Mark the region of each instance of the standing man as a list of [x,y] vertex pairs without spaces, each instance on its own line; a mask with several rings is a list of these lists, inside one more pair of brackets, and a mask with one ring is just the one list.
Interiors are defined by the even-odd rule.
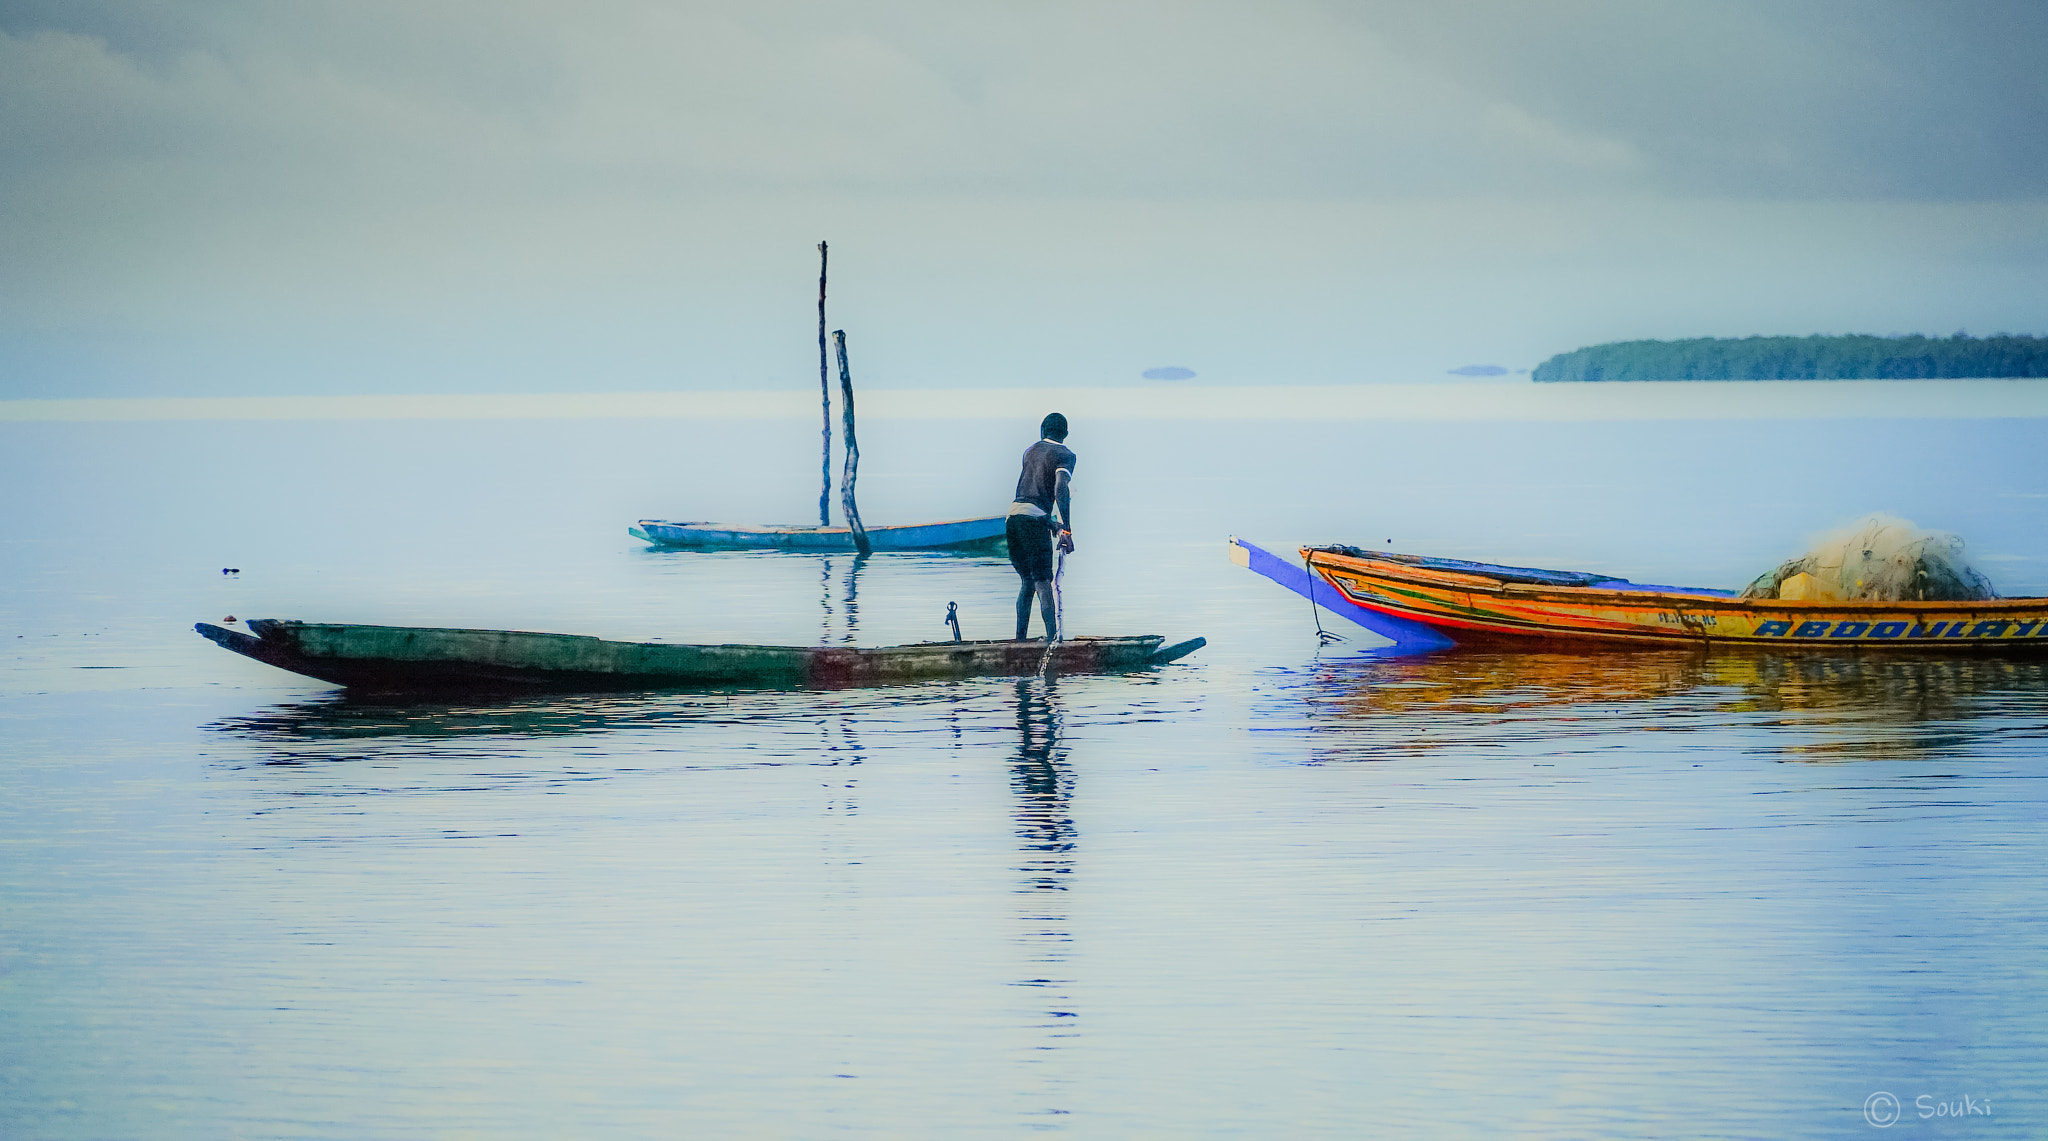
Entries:
[[1059,636],[1054,588],[1054,546],[1070,554],[1073,550],[1069,488],[1076,461],[1075,453],[1063,444],[1069,430],[1064,415],[1052,412],[1041,423],[1041,439],[1025,451],[1014,501],[1008,512],[1006,531],[1010,559],[1023,581],[1017,603],[1016,641],[1026,640],[1033,596],[1038,598],[1048,642]]

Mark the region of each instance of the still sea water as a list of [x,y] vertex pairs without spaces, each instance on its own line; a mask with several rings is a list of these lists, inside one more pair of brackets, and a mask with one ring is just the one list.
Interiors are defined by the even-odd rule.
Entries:
[[[230,616],[537,629],[647,640],[886,644],[937,639],[952,601],[970,638],[1006,634],[1016,579],[997,558],[655,552],[624,534],[639,516],[799,522],[816,511],[816,424],[795,420],[406,420],[0,424],[0,1138],[901,1137],[1860,1137],[1898,1099],[1892,1136],[2035,1137],[2048,1130],[2048,668],[2041,661],[1762,653],[1382,653],[1366,632],[1323,616],[1347,641],[1321,648],[1307,602],[1227,562],[1230,533],[1282,550],[1324,540],[1731,588],[1798,551],[1803,536],[1876,509],[1956,532],[2005,594],[2048,594],[2048,478],[2036,419],[1841,419],[1576,422],[1075,420],[1077,552],[1064,579],[1070,630],[1209,638],[1186,662],[1136,676],[977,680],[834,692],[657,694],[375,705],[215,649],[190,627]],[[999,511],[1036,419],[864,421],[861,504],[873,524]]]

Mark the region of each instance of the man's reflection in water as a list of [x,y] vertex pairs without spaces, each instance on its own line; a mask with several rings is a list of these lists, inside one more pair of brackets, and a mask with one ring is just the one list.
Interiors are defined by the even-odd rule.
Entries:
[[1065,891],[1072,870],[1075,830],[1070,811],[1073,780],[1060,739],[1061,716],[1053,681],[1026,679],[1016,682],[1019,747],[1012,765],[1011,785],[1016,797],[1015,817],[1023,862],[1017,868],[1025,877],[1019,888],[1020,892]]
[[[1019,849],[1020,943],[1026,951],[1030,974],[1019,985],[1038,989],[1043,998],[1047,1040],[1031,1047],[1034,1052],[1058,1050],[1058,1039],[1074,1037],[1075,1012],[1068,989],[1073,981],[1066,976],[1072,939],[1071,922],[1064,896],[1073,873],[1076,832],[1071,810],[1074,780],[1060,737],[1062,715],[1054,681],[1027,679],[1016,682],[1018,746],[1011,770],[1015,825]],[[1066,1082],[1048,1076],[1049,1114],[1062,1115]]]

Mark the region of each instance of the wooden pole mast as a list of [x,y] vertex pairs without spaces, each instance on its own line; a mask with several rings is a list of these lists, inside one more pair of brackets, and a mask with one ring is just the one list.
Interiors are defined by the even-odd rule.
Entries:
[[829,527],[829,504],[832,482],[830,468],[832,427],[826,325],[826,285],[828,250],[826,242],[822,241],[817,246],[820,253],[820,273],[818,307],[818,339],[820,366],[821,405],[822,429],[821,489],[818,507],[821,527]]
[[834,331],[840,373],[844,439],[844,463],[841,485],[841,508],[860,556],[870,555],[872,549],[857,510],[855,492],[859,454],[855,431],[855,417],[853,391],[843,330]]

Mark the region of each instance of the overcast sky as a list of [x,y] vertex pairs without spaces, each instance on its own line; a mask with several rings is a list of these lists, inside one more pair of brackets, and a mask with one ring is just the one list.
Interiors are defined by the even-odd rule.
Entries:
[[1179,364],[1218,384],[1421,381],[1471,363],[1528,369],[1552,353],[1610,339],[1812,332],[2048,332],[2048,6],[2037,3],[1285,3],[507,3],[0,1],[0,396],[791,388],[815,382],[815,242],[834,242],[833,326],[848,329],[858,381],[878,386],[1140,383],[1142,369]]

